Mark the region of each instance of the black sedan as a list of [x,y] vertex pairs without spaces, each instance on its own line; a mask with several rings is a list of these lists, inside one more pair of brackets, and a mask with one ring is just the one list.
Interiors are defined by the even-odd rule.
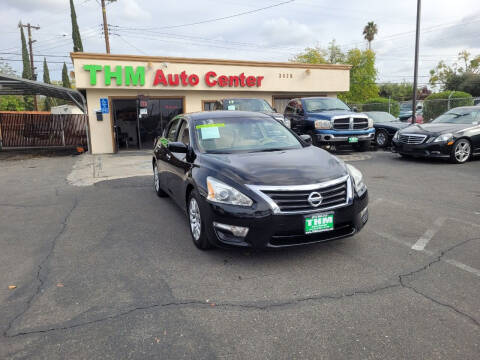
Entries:
[[169,195],[187,214],[193,241],[198,248],[205,249],[213,245],[223,247],[234,246],[259,248],[292,246],[327,241],[351,236],[360,231],[368,219],[368,192],[360,171],[325,151],[310,145],[311,139],[309,135],[298,136],[268,115],[250,112],[215,111],[189,114],[177,116],[168,124],[163,138],[156,139],[153,156],[154,184],[157,195],[161,197]]
[[449,159],[454,163],[464,163],[470,159],[473,155],[480,155],[480,108],[476,107],[459,107],[451,110],[438,117],[430,123],[413,125],[397,132],[393,139],[393,151],[397,152],[404,156],[431,157],[445,158]]
[[371,111],[369,112],[364,112],[367,116],[373,120],[373,125],[375,129],[375,137],[374,142],[380,147],[388,147],[390,144],[393,137],[397,131],[406,127],[410,124],[400,121],[388,112],[376,111]]

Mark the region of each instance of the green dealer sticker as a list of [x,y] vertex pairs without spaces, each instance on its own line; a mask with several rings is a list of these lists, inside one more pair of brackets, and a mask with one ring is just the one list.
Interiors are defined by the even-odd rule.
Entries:
[[334,215],[333,213],[329,213],[325,214],[316,214],[305,218],[305,234],[316,233],[326,231],[330,231],[334,229],[334,223],[333,219]]
[[208,124],[196,125],[196,129],[208,128],[217,127],[225,127],[225,124],[223,123],[211,123],[213,124]]

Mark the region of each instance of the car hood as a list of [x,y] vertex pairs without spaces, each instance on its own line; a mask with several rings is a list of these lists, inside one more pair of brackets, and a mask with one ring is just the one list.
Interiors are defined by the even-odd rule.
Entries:
[[200,160],[203,166],[209,168],[213,173],[217,172],[239,184],[266,185],[304,185],[322,182],[338,178],[347,174],[342,161],[325,151],[313,146],[299,149],[263,152],[225,154],[202,154]]
[[329,120],[336,116],[354,117],[360,115],[367,117],[367,115],[361,113],[343,110],[330,110],[332,111],[312,112],[307,113],[308,118],[315,119],[325,120]]
[[454,133],[462,130],[472,126],[472,124],[458,124],[436,123],[428,123],[426,124],[418,124],[412,125],[402,130],[401,133],[415,133],[429,135],[439,135],[445,133]]
[[386,127],[398,129],[402,129],[407,127],[411,124],[399,121],[393,121],[391,122],[384,122],[374,123],[374,127]]

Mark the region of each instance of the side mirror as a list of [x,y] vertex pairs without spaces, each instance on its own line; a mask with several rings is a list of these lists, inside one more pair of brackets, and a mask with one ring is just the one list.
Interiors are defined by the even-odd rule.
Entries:
[[312,140],[311,136],[307,134],[302,134],[304,135],[300,135],[301,140],[306,144],[309,146],[312,144]]
[[277,113],[278,112],[276,108],[274,107],[273,106],[272,110]]
[[352,108],[353,112],[358,112],[358,108],[355,106],[353,107]]
[[168,147],[167,147],[169,151],[177,153],[187,153],[188,150],[188,146],[181,142],[170,142],[169,144],[168,142]]

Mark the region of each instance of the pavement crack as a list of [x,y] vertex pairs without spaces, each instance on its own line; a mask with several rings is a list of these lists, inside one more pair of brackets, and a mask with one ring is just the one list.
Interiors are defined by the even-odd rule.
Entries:
[[78,200],[76,197],[72,206],[66,214],[61,223],[61,227],[58,233],[54,237],[50,244],[49,248],[46,255],[37,267],[37,271],[34,280],[37,284],[36,288],[32,295],[28,298],[23,309],[16,315],[9,322],[6,328],[3,333],[3,337],[10,337],[9,333],[13,326],[15,322],[25,314],[30,308],[32,304],[35,299],[41,292],[43,288],[46,278],[45,269],[48,262],[54,251],[57,241],[64,233],[67,227],[69,219],[75,209],[78,205]]
[[480,327],[480,322],[470,315],[462,311],[454,306],[450,304],[444,303],[422,292],[418,289],[412,285],[408,283],[405,279],[406,279],[427,270],[429,268],[433,265],[442,261],[444,256],[451,251],[472,241],[480,240],[480,238],[470,238],[454,245],[440,252],[438,256],[428,263],[422,267],[409,273],[401,274],[398,277],[400,285],[405,288],[409,289],[419,295],[432,302],[436,304],[454,311],[455,312],[470,321],[478,327]]

